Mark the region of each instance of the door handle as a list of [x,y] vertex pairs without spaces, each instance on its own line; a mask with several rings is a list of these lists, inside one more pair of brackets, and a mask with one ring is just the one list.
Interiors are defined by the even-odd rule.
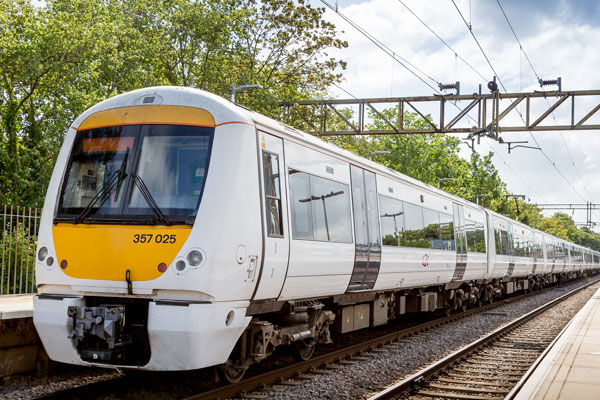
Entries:
[[249,264],[247,270],[247,275],[245,280],[246,282],[250,282],[254,281],[256,273],[256,271],[258,256],[253,255],[255,256],[249,256]]

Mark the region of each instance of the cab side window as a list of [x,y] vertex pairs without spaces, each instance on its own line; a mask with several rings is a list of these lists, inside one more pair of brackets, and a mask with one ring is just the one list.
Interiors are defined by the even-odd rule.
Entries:
[[267,235],[278,237],[283,235],[281,202],[280,181],[279,165],[278,160],[278,155],[263,151],[263,162],[264,184],[265,194],[266,216]]

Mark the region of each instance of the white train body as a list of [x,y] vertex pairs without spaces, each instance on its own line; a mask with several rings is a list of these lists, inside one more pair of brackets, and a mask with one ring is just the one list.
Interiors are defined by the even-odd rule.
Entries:
[[[90,108],[77,119],[67,133],[49,185],[41,222],[36,270],[38,293],[34,300],[34,323],[51,360],[81,365],[116,366],[154,370],[188,370],[222,364],[232,359],[242,368],[268,355],[272,346],[303,340],[328,341],[330,324],[338,333],[378,324],[404,312],[462,308],[470,302],[491,300],[497,295],[548,283],[599,267],[599,254],[553,237],[393,171],[200,90],[172,87],[155,87],[119,95]],[[106,186],[109,190],[89,210],[84,206]],[[230,357],[243,341],[246,355]],[[151,197],[146,195],[136,177],[143,178]],[[117,186],[110,191],[108,175],[111,171]],[[154,199],[159,213],[150,204]]]

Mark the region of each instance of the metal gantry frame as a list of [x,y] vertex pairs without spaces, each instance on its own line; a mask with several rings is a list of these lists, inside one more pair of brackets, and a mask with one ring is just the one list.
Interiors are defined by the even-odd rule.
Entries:
[[[496,137],[503,132],[535,131],[592,130],[600,129],[600,124],[586,124],[600,109],[600,90],[594,90],[512,93],[501,93],[497,91],[489,93],[481,93],[481,86],[479,92],[468,95],[449,95],[329,100],[319,100],[279,102],[286,120],[296,115],[315,133],[321,135],[367,135],[400,134],[463,133],[487,133]],[[547,118],[565,102],[570,102],[570,122],[566,124],[547,124]],[[596,104],[582,118],[576,118],[576,98],[592,97],[597,95]],[[404,111],[414,112],[423,119],[427,127],[412,130],[404,124]],[[525,110],[518,115],[522,124],[505,125],[505,117],[521,104],[525,104]],[[557,99],[552,105],[541,101],[544,111],[536,118],[532,112],[532,99]],[[367,114],[369,110],[386,124],[386,129],[373,129],[369,127]],[[389,107],[398,106],[398,114],[396,120],[389,120],[378,107],[383,105]],[[434,104],[438,114],[429,116],[421,106]],[[343,114],[343,108],[357,107],[357,113],[351,117]],[[453,115],[446,110],[450,106],[459,111],[448,121],[445,115]],[[502,101],[507,101],[511,104],[500,109]],[[477,115],[472,117],[469,113],[477,109]],[[334,121],[336,126],[330,129]],[[341,124],[345,129],[338,129]]]
[[590,228],[597,224],[592,219],[592,210],[600,210],[600,204],[589,202],[591,201],[586,201],[586,203],[554,203],[534,204],[539,208],[545,210],[586,210],[586,222],[576,222],[576,225],[582,225],[587,226]]

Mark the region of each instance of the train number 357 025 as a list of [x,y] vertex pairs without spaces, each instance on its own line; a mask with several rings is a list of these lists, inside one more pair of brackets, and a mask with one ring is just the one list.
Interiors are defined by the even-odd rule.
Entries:
[[176,235],[172,234],[171,235],[165,234],[166,235],[156,234],[158,235],[150,234],[135,234],[133,237],[133,243],[150,243],[154,242],[155,243],[172,244],[176,243]]

